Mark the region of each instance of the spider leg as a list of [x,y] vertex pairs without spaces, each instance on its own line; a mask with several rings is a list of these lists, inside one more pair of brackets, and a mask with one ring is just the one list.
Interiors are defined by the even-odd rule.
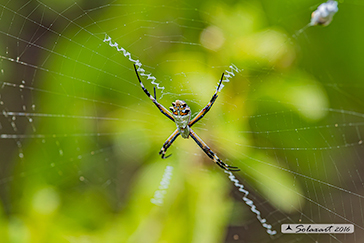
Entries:
[[224,73],[223,73],[218,86],[215,92],[210,101],[195,117],[190,121],[188,125],[191,127],[193,125],[203,117],[210,109],[214,103],[218,96],[217,94],[220,88],[222,81],[223,81]]
[[165,159],[171,156],[171,154],[170,154],[166,156],[165,155],[167,150],[171,145],[174,141],[180,134],[177,128],[165,142],[162,147],[159,153],[160,154],[162,155],[162,159]]
[[158,108],[160,111],[160,112],[173,121],[174,121],[174,119],[172,115],[164,106],[157,102],[155,88],[154,86],[154,97],[152,96],[144,86],[139,76],[136,65],[134,63],[134,67],[137,77],[142,88],[145,93],[152,101]]
[[190,135],[194,140],[201,148],[207,155],[209,157],[219,166],[223,169],[229,171],[240,171],[240,169],[238,167],[230,166],[225,163],[208,147],[204,141],[203,142],[191,128],[190,130]]

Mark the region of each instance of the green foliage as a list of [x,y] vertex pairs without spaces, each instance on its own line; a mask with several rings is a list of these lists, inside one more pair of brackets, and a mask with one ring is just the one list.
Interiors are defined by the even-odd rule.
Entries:
[[[225,174],[206,157],[193,141],[178,139],[170,150],[174,155],[166,161],[159,158],[158,151],[176,126],[159,112],[141,90],[130,62],[113,48],[102,42],[103,34],[99,30],[111,30],[107,33],[149,67],[153,67],[153,75],[174,77],[171,81],[160,80],[166,90],[162,102],[167,108],[171,101],[178,98],[186,100],[194,113],[207,104],[224,69],[211,67],[228,66],[231,62],[245,70],[227,83],[208,116],[195,130],[223,159],[242,169],[240,176],[274,207],[286,213],[293,213],[297,208],[304,207],[304,185],[290,171],[280,169],[286,167],[296,169],[296,161],[308,161],[300,166],[301,173],[319,177],[331,170],[310,169],[319,163],[311,152],[305,154],[288,151],[285,155],[260,149],[264,147],[290,148],[293,131],[285,133],[285,129],[319,125],[325,119],[331,102],[335,103],[320,75],[322,69],[336,74],[338,65],[342,70],[333,77],[335,83],[341,83],[342,73],[349,73],[353,66],[335,62],[348,57],[342,50],[333,50],[336,44],[349,43],[346,37],[333,38],[340,27],[357,25],[344,18],[350,18],[350,12],[336,17],[330,27],[307,29],[310,41],[292,38],[291,29],[297,30],[310,21],[308,4],[295,3],[297,9],[290,13],[293,20],[283,18],[284,23],[272,21],[288,1],[239,1],[229,4],[218,1],[191,2],[193,6],[184,11],[179,7],[164,7],[157,1],[127,5],[121,1],[113,3],[114,7],[88,12],[98,25],[87,25],[81,21],[65,21],[68,26],[58,30],[63,37],[52,36],[41,44],[52,51],[39,56],[38,66],[50,71],[37,74],[34,86],[45,91],[34,95],[39,113],[64,115],[56,118],[44,118],[35,124],[38,133],[47,137],[25,142],[26,163],[18,161],[15,167],[11,189],[11,210],[5,218],[5,208],[0,214],[0,235],[5,236],[2,242],[143,242],[204,243],[223,242],[233,209],[233,200],[229,193],[231,185]],[[174,167],[173,175],[162,206],[153,205],[151,201],[168,163]],[[307,136],[294,144],[298,147],[326,147],[319,134],[308,131]],[[156,38],[141,38],[150,35],[186,37],[191,42],[199,45],[174,45],[172,39],[161,42]],[[150,28],[150,20],[166,21],[164,18],[177,19],[178,25],[161,24],[156,28]],[[56,1],[42,1],[59,12],[64,6]],[[265,120],[255,115],[271,113],[281,111],[278,116]],[[261,131],[283,131],[278,135],[271,134],[269,141]],[[307,12],[304,19],[296,18],[301,8]],[[59,15],[56,11],[43,10],[51,18]],[[173,74],[190,73],[188,83],[183,75],[173,76]],[[152,91],[151,83],[144,78],[148,90]],[[354,57],[348,55],[349,63],[356,63]],[[286,124],[286,114],[290,112],[290,123]],[[183,60],[183,62],[166,62],[166,60]],[[189,90],[179,97],[180,90]],[[306,51],[316,56],[303,55]],[[363,77],[361,70],[356,76]],[[290,163],[282,165],[284,159]],[[166,16],[160,16],[163,9]],[[192,25],[195,29],[183,27]],[[87,0],[82,5],[87,8]]]

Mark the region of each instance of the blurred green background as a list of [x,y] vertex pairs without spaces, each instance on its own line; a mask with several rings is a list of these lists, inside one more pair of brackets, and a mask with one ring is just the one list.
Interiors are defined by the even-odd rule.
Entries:
[[[279,232],[281,223],[353,223],[363,226],[363,218],[359,217],[363,203],[361,144],[363,109],[363,44],[364,34],[361,30],[363,3],[355,1],[339,2],[339,11],[330,25],[310,27],[298,34],[310,22],[310,15],[321,2],[315,1],[185,1],[181,2],[151,1],[128,2],[122,1],[17,1],[0,2],[1,105],[3,112],[1,119],[1,190],[0,242],[199,242],[342,242],[360,242],[364,229],[359,227],[353,236],[326,236],[268,235],[243,200],[242,196],[224,172],[211,161],[191,139],[178,138],[168,151],[172,156],[164,161],[157,154],[165,141],[175,129],[175,124],[162,115],[140,88],[131,62],[113,47],[103,41],[107,35],[143,63],[143,68],[154,75],[164,90],[157,89],[157,98],[166,108],[176,99],[185,100],[195,114],[208,103],[222,74],[232,63],[242,70],[223,88],[210,112],[194,127],[194,131],[214,150],[223,161],[242,169],[236,175],[251,193],[248,198],[253,199],[263,217]],[[157,192],[167,166],[173,166],[169,187],[163,191],[163,204],[158,206],[150,202]],[[144,85],[152,93],[153,85],[144,77]]]

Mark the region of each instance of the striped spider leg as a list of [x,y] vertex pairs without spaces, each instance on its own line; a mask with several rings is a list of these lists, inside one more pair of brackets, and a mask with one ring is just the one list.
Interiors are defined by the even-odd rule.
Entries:
[[154,89],[154,97],[152,96],[144,86],[139,76],[136,65],[134,63],[134,68],[138,79],[141,86],[146,95],[148,96],[161,112],[163,114],[173,121],[174,121],[174,119],[172,115],[164,106],[157,102],[155,86]]
[[240,169],[236,167],[228,165],[221,161],[217,155],[204,143],[190,127],[194,125],[198,121],[208,112],[214,103],[218,96],[217,94],[220,88],[224,75],[223,73],[219,84],[213,96],[208,104],[191,120],[191,111],[188,105],[184,101],[178,100],[172,103],[172,105],[169,109],[173,112],[171,113],[163,106],[157,102],[155,87],[154,88],[154,98],[144,86],[139,76],[136,65],[134,63],[134,67],[137,77],[142,88],[145,93],[153,102],[163,114],[176,123],[177,128],[166,141],[163,145],[159,153],[163,160],[167,158],[171,155],[165,156],[167,150],[172,144],[179,135],[186,139],[191,136],[194,140],[201,148],[207,155],[210,158],[218,165],[222,168],[228,171],[239,171]]
[[166,156],[165,155],[167,150],[171,145],[174,141],[180,134],[178,130],[177,128],[165,142],[162,147],[159,153],[160,154],[162,159],[165,159],[171,156],[171,154],[170,154]]
[[224,75],[224,73],[223,73],[218,86],[215,92],[210,101],[188,124],[190,128],[192,126],[202,118],[210,109],[214,103],[218,96],[217,94],[220,88]]
[[241,170],[237,167],[232,166],[228,165],[221,160],[206,144],[191,128],[190,131],[190,135],[194,140],[207,155],[210,158],[219,166],[223,169],[227,170],[228,171],[239,171]]

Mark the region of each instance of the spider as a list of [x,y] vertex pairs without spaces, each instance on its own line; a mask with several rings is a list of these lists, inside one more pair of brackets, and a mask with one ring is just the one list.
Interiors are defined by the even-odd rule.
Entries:
[[224,76],[223,72],[221,79],[217,88],[209,103],[191,120],[191,111],[188,105],[184,101],[178,100],[172,102],[172,106],[169,108],[172,112],[171,114],[164,106],[157,102],[156,91],[154,86],[154,98],[144,86],[139,76],[137,68],[134,63],[134,68],[141,87],[146,95],[147,95],[158,108],[162,114],[163,114],[171,120],[176,123],[177,128],[165,142],[162,147],[159,153],[163,160],[167,158],[172,155],[165,156],[167,150],[172,144],[179,135],[186,139],[191,136],[194,140],[207,155],[211,159],[219,166],[223,169],[229,171],[240,171],[239,167],[230,166],[226,164],[207,146],[205,142],[200,139],[197,135],[191,128],[194,124],[200,120],[208,112],[218,96],[217,94],[218,92]]

